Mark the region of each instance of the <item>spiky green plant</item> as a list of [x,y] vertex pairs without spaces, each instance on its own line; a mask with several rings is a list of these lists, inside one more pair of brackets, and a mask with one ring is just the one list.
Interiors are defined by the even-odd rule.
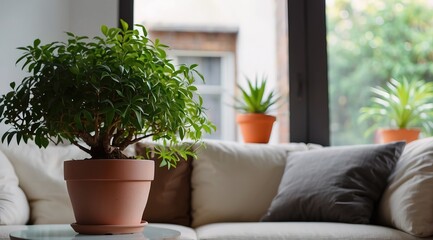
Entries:
[[257,75],[254,82],[247,78],[248,88],[244,88],[237,84],[238,88],[240,89],[242,94],[241,97],[235,99],[236,103],[235,108],[243,112],[248,113],[263,113],[263,114],[267,113],[271,106],[272,106],[278,102],[279,98],[274,91],[269,92],[269,94],[265,94],[266,90],[267,78],[264,77],[259,84],[259,80]]
[[433,129],[433,82],[426,82],[422,80],[408,80],[404,78],[400,81],[393,79],[386,83],[386,87],[375,87],[370,90],[373,94],[370,106],[361,108],[360,111],[359,122],[371,121],[372,124],[366,134],[370,134],[376,129],[380,127],[396,128],[400,129],[407,128],[421,128],[425,134],[431,134]]

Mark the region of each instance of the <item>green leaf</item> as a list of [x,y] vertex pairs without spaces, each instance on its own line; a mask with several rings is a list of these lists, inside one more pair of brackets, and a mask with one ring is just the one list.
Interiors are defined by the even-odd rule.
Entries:
[[196,86],[190,85],[188,88],[189,91],[197,91],[198,90]]
[[74,118],[74,122],[76,125],[78,129],[83,129],[83,126],[81,120],[81,116],[79,115],[75,115]]
[[25,58],[29,55],[25,54],[19,58],[18,59],[15,63],[16,64],[17,64],[21,61],[23,61],[21,60]]
[[135,115],[137,124],[138,124],[137,129],[142,129],[144,128],[143,123],[143,121],[141,112],[134,109],[133,111]]
[[6,138],[8,137],[9,133],[10,132],[5,132],[7,133],[4,133],[1,139],[1,142],[4,143]]
[[124,31],[128,30],[129,26],[127,22],[122,19],[120,19],[121,24]]
[[182,141],[184,139],[185,135],[185,133],[184,128],[180,127],[182,128],[179,128],[179,137]]
[[115,115],[115,111],[114,109],[110,109],[106,114],[106,125],[109,126],[113,123],[113,120]]
[[92,114],[88,111],[84,110],[81,112],[84,114],[84,118],[85,118],[88,123],[89,121],[89,123],[94,121]]
[[33,43],[33,47],[35,48],[38,47],[41,42],[41,40],[39,39],[35,39]]
[[119,96],[124,97],[125,97],[125,96],[122,91],[116,89],[115,91],[116,91]]

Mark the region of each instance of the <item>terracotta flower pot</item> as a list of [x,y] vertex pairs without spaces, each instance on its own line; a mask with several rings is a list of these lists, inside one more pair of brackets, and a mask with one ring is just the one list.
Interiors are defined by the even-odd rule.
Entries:
[[237,121],[240,127],[244,142],[249,143],[268,143],[272,130],[273,124],[276,120],[276,117],[271,115],[261,114],[250,113],[248,114],[241,114],[237,115]]
[[115,234],[141,232],[146,222],[142,222],[142,215],[146,205],[151,183],[154,177],[154,161],[146,160],[118,159],[120,160],[77,160],[65,161],[64,166],[64,176],[77,223],[71,224],[75,231],[84,234]]
[[397,141],[406,141],[406,143],[409,143],[418,139],[419,138],[420,130],[418,129],[380,129],[378,130],[379,142],[382,143],[387,143]]

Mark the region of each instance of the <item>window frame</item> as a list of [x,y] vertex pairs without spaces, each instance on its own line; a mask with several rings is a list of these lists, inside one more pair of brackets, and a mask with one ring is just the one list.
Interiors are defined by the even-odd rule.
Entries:
[[326,0],[288,0],[289,55],[289,71],[290,107],[290,142],[300,142],[315,143],[328,146],[330,142],[330,136],[328,96],[327,52],[326,33],[326,16],[325,14]]
[[[233,97],[235,93],[235,57],[233,52],[225,51],[212,51],[190,50],[169,50],[168,54],[174,58],[181,57],[221,57],[221,83],[220,87],[214,86],[208,86],[196,85],[200,94],[217,94],[221,95],[221,113],[224,114],[224,117],[221,116],[221,123],[222,127],[221,132],[221,136],[223,140],[229,140],[233,141],[236,140],[236,133],[235,112],[233,107],[229,104],[233,102]],[[178,59],[174,59],[175,64]]]
[[[328,99],[327,49],[326,40],[326,0],[287,0],[288,11],[289,45],[288,49],[289,63],[289,76],[290,100],[289,109],[290,115],[289,120],[290,142],[298,142],[316,143],[326,146],[330,145],[330,127]],[[119,18],[125,20],[132,28],[133,24],[133,12],[134,0],[119,0]]]

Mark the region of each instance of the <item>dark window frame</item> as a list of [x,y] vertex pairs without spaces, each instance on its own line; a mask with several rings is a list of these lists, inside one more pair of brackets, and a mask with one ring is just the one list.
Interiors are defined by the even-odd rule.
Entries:
[[326,4],[325,0],[288,0],[289,51],[289,75],[290,97],[290,142],[301,142],[316,143],[328,146],[330,142],[328,94],[327,54],[326,33],[326,19],[325,10]]
[[[288,0],[289,49],[289,57],[290,117],[290,142],[298,142],[315,143],[328,146],[330,142],[328,94],[327,57],[326,32],[326,17],[325,12],[326,0]],[[131,26],[133,26],[134,0],[119,0],[119,18],[124,20]]]
[[[123,19],[124,21],[128,23],[130,29],[134,28],[132,27],[134,23],[133,21],[134,17],[134,0],[118,0],[118,15],[119,19]],[[120,25],[120,21],[119,23],[119,27],[121,27]]]

